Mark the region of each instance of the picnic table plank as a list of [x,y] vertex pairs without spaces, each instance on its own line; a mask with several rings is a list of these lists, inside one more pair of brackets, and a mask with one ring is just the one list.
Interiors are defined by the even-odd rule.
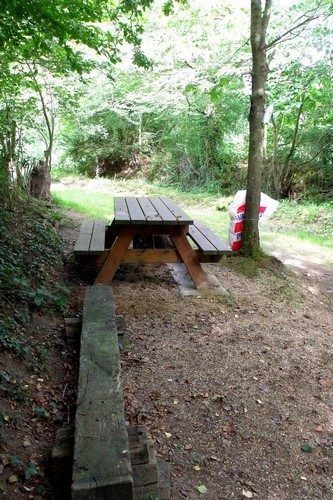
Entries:
[[136,197],[126,197],[126,201],[128,209],[128,212],[131,220],[131,224],[147,224],[147,221],[144,213]]
[[161,199],[157,197],[151,197],[150,200],[156,211],[160,216],[162,220],[162,224],[165,224],[178,225],[178,221],[174,214],[172,213]]
[[170,199],[166,197],[161,197],[160,199],[175,217],[179,224],[185,225],[189,224],[193,224],[193,219],[192,219],[174,202]]
[[114,197],[114,211],[115,215],[114,222],[116,224],[130,223],[130,217],[127,206],[125,197]]
[[95,219],[90,245],[90,252],[92,255],[97,254],[99,254],[104,251],[105,247],[106,222],[104,219]]
[[80,231],[79,236],[77,240],[74,248],[74,252],[76,255],[80,255],[88,253],[87,252],[87,248],[89,248],[93,229],[94,223],[94,219],[87,219],[83,221]]
[[148,224],[162,224],[162,218],[152,203],[150,198],[140,198],[139,201],[140,206],[143,212]]

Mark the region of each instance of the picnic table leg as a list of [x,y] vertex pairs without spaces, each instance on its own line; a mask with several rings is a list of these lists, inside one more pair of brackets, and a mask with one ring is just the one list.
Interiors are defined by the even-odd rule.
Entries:
[[172,231],[171,237],[186,267],[191,277],[197,288],[205,286],[209,283],[206,275],[202,268],[197,256],[193,250],[182,228],[180,227],[175,227]]
[[95,280],[94,285],[110,285],[115,273],[123,259],[125,255],[134,236],[134,233],[127,227],[121,229],[120,233],[109,252],[107,256],[100,272]]

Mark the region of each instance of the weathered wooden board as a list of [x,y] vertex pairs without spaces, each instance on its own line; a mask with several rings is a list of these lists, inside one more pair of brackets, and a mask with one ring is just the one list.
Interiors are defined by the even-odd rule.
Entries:
[[204,254],[211,255],[220,255],[224,254],[225,255],[232,254],[231,248],[216,235],[211,229],[201,222],[195,220],[194,225],[189,227],[189,235],[191,238],[197,245]]
[[84,300],[83,320],[81,340],[79,384],[75,425],[74,466],[73,468],[72,500],[84,500],[110,498],[128,500],[133,498],[133,483],[129,452],[128,436],[125,424],[122,386],[120,378],[120,364],[118,342],[112,289],[108,286],[87,287]]
[[189,227],[189,235],[201,251],[205,254],[211,255],[218,254],[218,251],[214,245],[198,230],[196,226],[192,225],[190,226]]
[[92,231],[93,231],[94,219],[87,219],[83,221],[83,222],[80,229],[79,235],[74,248],[74,254],[77,255],[81,255],[86,253],[89,248],[91,239]]
[[178,225],[178,220],[161,199],[156,197],[151,197],[150,200],[156,211],[156,213],[158,213],[162,220],[162,224]]
[[193,219],[192,219],[174,202],[170,199],[166,197],[161,197],[160,199],[175,217],[178,222],[178,224],[185,225],[189,224],[193,224]]
[[104,251],[105,249],[106,222],[104,219],[94,219],[94,225],[90,244],[89,253],[93,255],[98,255]]
[[150,199],[151,198],[143,197],[138,199],[138,201],[146,219],[148,224],[162,224],[162,218],[161,216],[153,205]]
[[74,255],[78,256],[87,255],[100,255],[105,249],[105,238],[106,224],[105,220],[101,219],[85,219],[82,224],[77,241],[74,248]]
[[130,222],[130,218],[126,202],[125,197],[115,197],[114,200],[114,210],[115,216],[114,221],[115,225],[119,224],[128,223]]
[[147,224],[147,220],[145,215],[138,201],[138,198],[132,197],[126,197],[126,201],[132,225],[133,224]]

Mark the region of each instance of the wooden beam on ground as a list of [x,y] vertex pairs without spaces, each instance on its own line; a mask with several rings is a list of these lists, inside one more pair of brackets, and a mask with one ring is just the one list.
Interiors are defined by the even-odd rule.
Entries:
[[129,446],[127,428],[125,424],[123,394],[120,376],[120,362],[113,295],[111,287],[106,286],[86,287],[84,302],[80,357],[80,367],[75,430],[74,460],[72,489],[72,500],[112,499],[133,500],[133,483],[129,452]]

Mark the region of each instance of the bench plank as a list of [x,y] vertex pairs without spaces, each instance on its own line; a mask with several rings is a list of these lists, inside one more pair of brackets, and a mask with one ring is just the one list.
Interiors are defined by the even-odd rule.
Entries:
[[92,498],[116,498],[128,500],[133,498],[133,483],[129,452],[127,429],[125,425],[123,395],[120,377],[120,364],[115,312],[112,291],[111,287],[105,286],[86,287],[84,303],[81,341],[79,381],[75,427],[74,465],[73,469],[72,500],[84,500]]
[[105,249],[106,224],[106,221],[103,219],[95,219],[89,250],[90,254],[94,255],[98,255],[104,251]]
[[214,255],[218,254],[218,250],[216,248],[199,230],[196,226],[192,225],[190,226],[189,227],[189,235],[190,237],[195,243],[201,251],[208,255]]
[[79,235],[74,248],[74,254],[79,255],[86,254],[89,248],[93,229],[94,223],[94,219],[87,219],[83,221],[83,222],[80,229]]
[[211,229],[201,222],[195,221],[193,225],[189,227],[189,235],[194,242],[204,254],[209,255],[231,255],[232,253],[230,247],[219,238]]

